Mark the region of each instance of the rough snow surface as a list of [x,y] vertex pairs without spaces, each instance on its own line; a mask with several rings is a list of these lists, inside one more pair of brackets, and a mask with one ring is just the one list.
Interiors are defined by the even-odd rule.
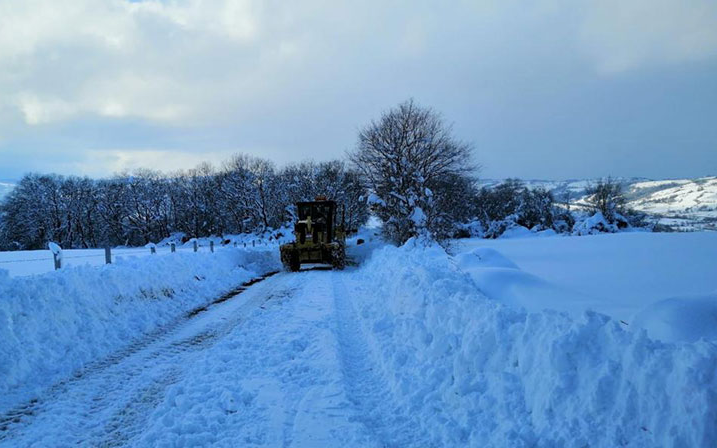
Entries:
[[11,278],[0,273],[0,388],[0,412],[22,397],[33,396],[43,388],[81,368],[86,364],[121,348],[142,335],[172,321],[193,308],[217,297],[224,292],[261,273],[279,268],[275,251],[228,250],[213,254],[177,253],[170,257],[134,258],[99,267],[82,266],[30,277]]
[[[341,272],[317,270],[278,274],[194,316],[137,340],[132,350],[105,355],[101,344],[94,367],[61,381],[29,401],[17,395],[8,412],[0,411],[0,446],[102,446],[393,447],[616,447],[711,447],[717,445],[717,344],[708,340],[669,343],[654,341],[645,333],[596,312],[565,313],[503,302],[508,296],[543,302],[554,296],[548,307],[567,301],[581,290],[528,269],[528,259],[550,271],[549,254],[561,251],[575,265],[583,256],[601,267],[606,259],[595,249],[637,251],[638,247],[680,246],[694,260],[710,240],[641,240],[642,234],[605,235],[613,240],[596,237],[530,238],[500,240],[493,246],[464,247],[455,256],[417,239],[400,248],[381,245],[371,230],[348,242],[351,254],[363,263]],[[226,284],[218,279],[232,271],[213,260],[201,269],[195,258],[186,270],[206,275],[170,300],[190,301],[190,292],[202,297]],[[142,304],[133,317],[164,315],[164,299],[155,297],[110,305],[100,299],[100,308],[117,310],[101,324],[107,328],[123,327],[130,305]],[[107,270],[87,267],[47,275],[46,294],[66,282],[70,286],[87,277],[90,293],[101,276],[83,270]],[[64,310],[60,295],[36,309],[28,299],[0,320],[28,319],[24,312]],[[182,266],[167,265],[167,284],[183,285]],[[584,272],[584,277],[610,284],[616,277],[603,277],[611,268]],[[0,285],[30,286],[30,279],[4,276]],[[53,357],[68,347],[48,342],[46,354]],[[487,284],[503,284],[503,295],[492,296]],[[157,282],[163,282],[159,270],[146,272]],[[639,277],[635,271],[653,267],[649,264],[626,273],[626,277]],[[17,388],[33,390],[34,382],[29,380]],[[215,284],[205,290],[193,285]],[[250,269],[246,259],[236,262]],[[68,336],[55,329],[60,340]]]
[[[649,340],[643,332],[631,332],[609,317],[588,311],[577,320],[551,311],[528,313],[492,300],[476,292],[469,276],[438,248],[420,250],[385,248],[377,252],[358,274],[356,305],[364,330],[371,335],[370,342],[393,393],[402,398],[419,421],[419,427],[432,436],[423,446],[581,446],[601,447],[634,446],[713,446],[717,441],[717,399],[717,345],[705,341],[688,344],[666,344]],[[490,262],[510,268],[510,264],[495,254],[485,253]]]

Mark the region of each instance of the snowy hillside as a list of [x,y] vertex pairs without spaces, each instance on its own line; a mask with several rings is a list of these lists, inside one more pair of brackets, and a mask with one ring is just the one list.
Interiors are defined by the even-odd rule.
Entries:
[[665,223],[682,227],[691,227],[717,229],[717,177],[704,177],[706,178],[639,182],[629,185],[627,192],[630,206],[638,210],[664,217]]
[[[688,179],[654,180],[639,178],[617,178],[623,185],[629,207],[660,218],[660,222],[680,230],[717,229],[717,177],[711,176],[702,178]],[[585,195],[585,190],[588,185],[595,183],[597,179],[556,181],[544,180],[524,180],[523,182],[530,188],[542,187],[552,192],[557,201],[562,201],[568,199],[572,202],[579,202]],[[498,184],[501,180],[484,180],[480,184],[490,186]]]

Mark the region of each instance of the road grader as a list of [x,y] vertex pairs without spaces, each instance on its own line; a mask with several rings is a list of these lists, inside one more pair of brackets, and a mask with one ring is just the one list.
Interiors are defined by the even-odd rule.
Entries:
[[329,264],[335,269],[343,269],[345,265],[345,233],[343,220],[337,220],[337,205],[335,201],[327,200],[323,197],[317,197],[315,201],[309,202],[298,202],[296,206],[298,218],[294,226],[295,241],[280,246],[281,259],[285,269],[294,272],[299,271],[302,264]]

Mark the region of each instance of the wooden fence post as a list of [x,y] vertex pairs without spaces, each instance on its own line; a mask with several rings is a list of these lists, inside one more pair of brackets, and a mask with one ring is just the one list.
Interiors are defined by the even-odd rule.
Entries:
[[111,249],[108,245],[108,247],[105,247],[105,260],[106,264],[110,264],[112,263],[111,258]]
[[193,243],[193,251],[196,252],[197,252],[198,248],[198,244],[196,240],[194,240]]
[[173,253],[176,251],[176,247],[175,243],[171,243],[170,246],[172,254]]
[[155,246],[151,246],[150,249],[151,254],[156,254],[156,248]]
[[214,241],[210,240],[210,249],[211,253],[214,253]]
[[255,242],[257,241],[253,240],[252,241],[252,247],[255,247]]
[[61,258],[58,254],[54,253],[53,252],[54,269],[57,270],[61,269]]

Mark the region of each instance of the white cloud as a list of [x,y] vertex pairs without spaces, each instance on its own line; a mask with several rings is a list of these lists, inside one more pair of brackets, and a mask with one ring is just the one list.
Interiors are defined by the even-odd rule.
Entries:
[[[516,126],[572,112],[541,109],[543,103],[581,96],[572,90],[609,76],[714,58],[717,54],[717,1],[711,0],[544,0],[536,2],[513,0],[464,0],[446,3],[372,0],[361,2],[250,0],[142,0],[0,0],[0,153],[30,147],[37,153],[54,151],[83,172],[104,172],[146,161],[149,165],[162,160],[131,150],[148,147],[182,147],[182,164],[205,158],[205,149],[250,146],[280,162],[310,157],[340,157],[353,142],[356,128],[396,102],[412,97],[448,113],[471,137],[492,131],[484,126]],[[88,148],[117,146],[128,149],[89,157]],[[182,139],[186,133],[193,137],[189,143]],[[196,144],[196,154],[186,149]],[[136,131],[138,138],[124,138]]]
[[[234,113],[247,113],[264,103],[280,105],[286,97],[307,87],[320,88],[316,79],[340,70],[342,66],[353,66],[360,72],[347,75],[360,78],[370,66],[406,58],[423,59],[427,65],[460,48],[458,67],[491,60],[489,70],[510,73],[517,62],[533,51],[554,58],[576,58],[583,54],[599,73],[615,73],[650,65],[680,62],[714,56],[717,49],[717,5],[713,0],[605,0],[601,2],[552,0],[529,5],[513,1],[468,2],[435,6],[408,1],[389,5],[378,1],[352,5],[321,1],[291,3],[254,0],[186,0],[129,2],[125,0],[6,0],[0,3],[0,98],[9,99],[30,125],[66,120],[85,114],[113,117],[131,117],[167,123],[189,123]],[[572,47],[560,39],[573,39],[574,56],[564,52]],[[550,71],[555,64],[547,63],[540,70]]]
[[42,124],[65,118],[74,114],[77,110],[76,105],[57,98],[49,98],[41,99],[31,92],[23,92],[17,95],[16,103],[23,116],[26,123],[32,125]]
[[223,162],[229,159],[233,151],[204,151],[200,153],[187,151],[155,149],[128,150],[118,149],[97,150],[85,151],[81,159],[61,168],[64,172],[99,177],[105,176],[109,173],[118,173],[126,171],[132,171],[139,168],[149,168],[165,172],[170,172],[192,168],[203,162],[209,162],[215,166],[219,166]]
[[13,101],[29,125],[66,120],[82,113],[121,117],[126,116],[158,121],[177,122],[205,117],[208,112],[217,112],[216,106],[227,101],[242,101],[252,94],[252,82],[267,75],[276,63],[297,54],[297,42],[270,35],[260,43],[255,43],[260,31],[261,3],[241,0],[168,2],[150,1],[135,3],[119,0],[102,1],[70,0],[61,2],[34,0],[10,0],[0,3],[0,96]]

